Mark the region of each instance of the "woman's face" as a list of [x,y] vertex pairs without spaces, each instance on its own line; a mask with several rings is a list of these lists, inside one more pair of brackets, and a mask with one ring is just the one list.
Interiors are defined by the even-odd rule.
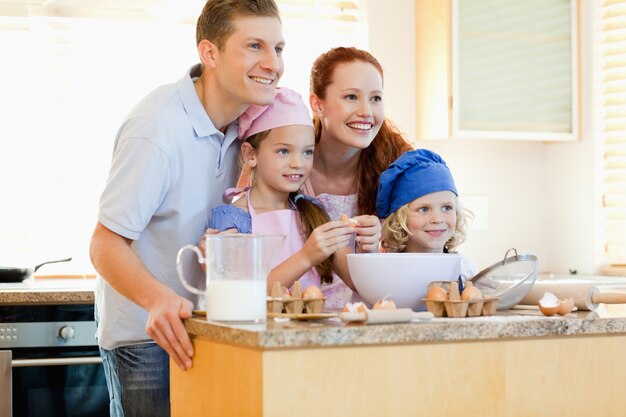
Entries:
[[323,140],[335,140],[347,146],[359,149],[367,148],[380,130],[384,117],[383,94],[383,83],[381,75],[372,64],[361,61],[354,61],[336,66],[332,79],[332,83],[326,87],[326,98],[322,100],[313,95],[311,99],[311,105],[315,113],[321,119]]
[[445,244],[454,234],[456,230],[457,213],[456,212],[456,197],[454,193],[450,191],[441,191],[428,194],[413,200],[408,206],[409,211],[407,221],[407,225],[408,229],[411,233],[407,242],[406,252],[427,252],[438,253],[442,252]]

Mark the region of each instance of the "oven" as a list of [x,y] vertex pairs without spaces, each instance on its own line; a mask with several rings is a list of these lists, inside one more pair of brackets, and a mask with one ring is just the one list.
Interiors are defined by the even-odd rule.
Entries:
[[92,417],[109,416],[109,400],[105,377],[95,336],[94,304],[55,305],[0,306],[0,417],[57,417]]

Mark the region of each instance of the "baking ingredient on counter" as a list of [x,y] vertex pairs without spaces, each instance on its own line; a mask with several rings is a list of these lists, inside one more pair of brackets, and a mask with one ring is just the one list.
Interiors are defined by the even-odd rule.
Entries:
[[474,287],[472,282],[467,282],[467,283],[461,295],[461,299],[464,300],[478,300],[483,298],[482,292],[478,289],[479,288]]
[[454,280],[449,282],[443,281],[436,281],[429,284],[429,289],[427,296],[424,300],[427,310],[432,313],[435,317],[463,317],[490,316],[494,314],[497,306],[498,298],[489,296],[485,296],[469,282],[462,294],[459,294],[458,285],[458,281]]
[[342,321],[347,322],[354,322],[364,324],[378,324],[397,323],[410,322],[414,320],[425,321],[430,320],[435,316],[429,312],[413,312],[411,309],[405,308],[400,309],[381,309],[375,310],[373,309],[362,312],[342,312],[339,316]]
[[[300,282],[296,281],[294,284],[291,292],[278,282],[273,283],[271,292],[267,299],[267,312],[270,317],[282,317],[282,315],[320,315],[323,311],[324,303],[326,299],[320,289],[315,286],[310,286],[302,293]],[[300,317],[304,319],[307,317]]]
[[446,291],[446,290],[441,287],[436,286],[432,286],[429,290],[426,297],[428,300],[435,301],[444,301],[448,299],[448,295]]
[[561,301],[557,313],[562,316],[566,315],[570,313],[576,309],[574,301],[571,297]]
[[232,321],[261,321],[265,320],[265,315],[266,307],[264,299],[266,292],[266,285],[264,281],[260,280],[217,280],[211,282],[207,290],[207,317],[213,320]]
[[626,293],[606,292],[601,292],[597,286],[586,284],[554,283],[536,283],[533,287],[519,303],[523,305],[537,305],[538,301],[545,292],[551,292],[558,298],[572,298],[576,307],[580,310],[586,310],[595,311],[600,303],[611,304],[626,304]]
[[303,294],[303,298],[307,299],[322,298],[323,298],[323,295],[321,290],[318,286],[311,285],[304,290]]
[[538,306],[543,315],[549,316],[553,316],[554,314],[558,314],[564,316],[570,313],[576,309],[574,301],[571,297],[563,300],[559,300],[557,296],[550,292],[545,292],[542,298],[538,302]]
[[546,316],[552,316],[557,313],[559,309],[560,301],[553,293],[549,292],[545,292],[541,299],[538,301],[538,305],[540,312]]
[[353,312],[351,313],[360,312],[364,312],[368,311],[366,305],[362,302],[357,302],[353,303],[346,303],[342,311],[345,312]]
[[396,305],[394,301],[391,299],[390,295],[386,295],[383,299],[379,300],[376,301],[373,306],[372,309],[377,310],[391,310],[396,309]]

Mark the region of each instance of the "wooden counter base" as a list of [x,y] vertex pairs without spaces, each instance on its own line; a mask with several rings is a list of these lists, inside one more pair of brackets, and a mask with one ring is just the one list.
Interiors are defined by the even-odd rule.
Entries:
[[201,338],[194,338],[195,354],[193,368],[183,373],[171,362],[171,397],[173,417],[210,416],[274,417],[405,416],[534,416],[620,416],[625,411],[621,402],[626,384],[626,335],[607,335],[551,338],[508,339],[469,342],[428,343],[407,345],[361,346],[263,351],[212,342]]

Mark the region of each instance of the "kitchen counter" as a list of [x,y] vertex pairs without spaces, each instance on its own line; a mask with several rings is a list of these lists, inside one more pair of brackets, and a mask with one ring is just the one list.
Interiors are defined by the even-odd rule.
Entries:
[[94,304],[94,295],[95,279],[91,278],[52,278],[38,279],[30,278],[22,282],[16,283],[0,283],[0,305],[48,304]]
[[621,398],[626,381],[626,307],[619,305],[601,305],[595,312],[581,311],[562,317],[545,317],[534,307],[497,312],[495,316],[457,319],[441,318],[426,322],[378,325],[346,325],[336,320],[312,321],[270,321],[264,325],[227,325],[208,322],[202,317],[187,318],[185,325],[192,338],[195,351],[193,368],[182,372],[174,364],[170,367],[172,416],[202,415],[211,416],[233,415],[250,416],[399,416],[544,416],[623,415],[623,408],[617,398]]
[[262,325],[229,325],[208,321],[202,317],[196,317],[186,320],[185,325],[190,335],[203,339],[244,347],[270,350],[277,349],[364,345],[378,345],[454,341],[473,341],[506,338],[548,337],[552,336],[626,334],[626,308],[622,306],[601,306],[596,312],[587,311],[572,313],[565,317],[557,316],[545,317],[536,308],[507,310],[490,317],[460,318],[436,318],[430,321],[377,325],[344,324],[336,318],[320,321],[277,321],[271,320]]

